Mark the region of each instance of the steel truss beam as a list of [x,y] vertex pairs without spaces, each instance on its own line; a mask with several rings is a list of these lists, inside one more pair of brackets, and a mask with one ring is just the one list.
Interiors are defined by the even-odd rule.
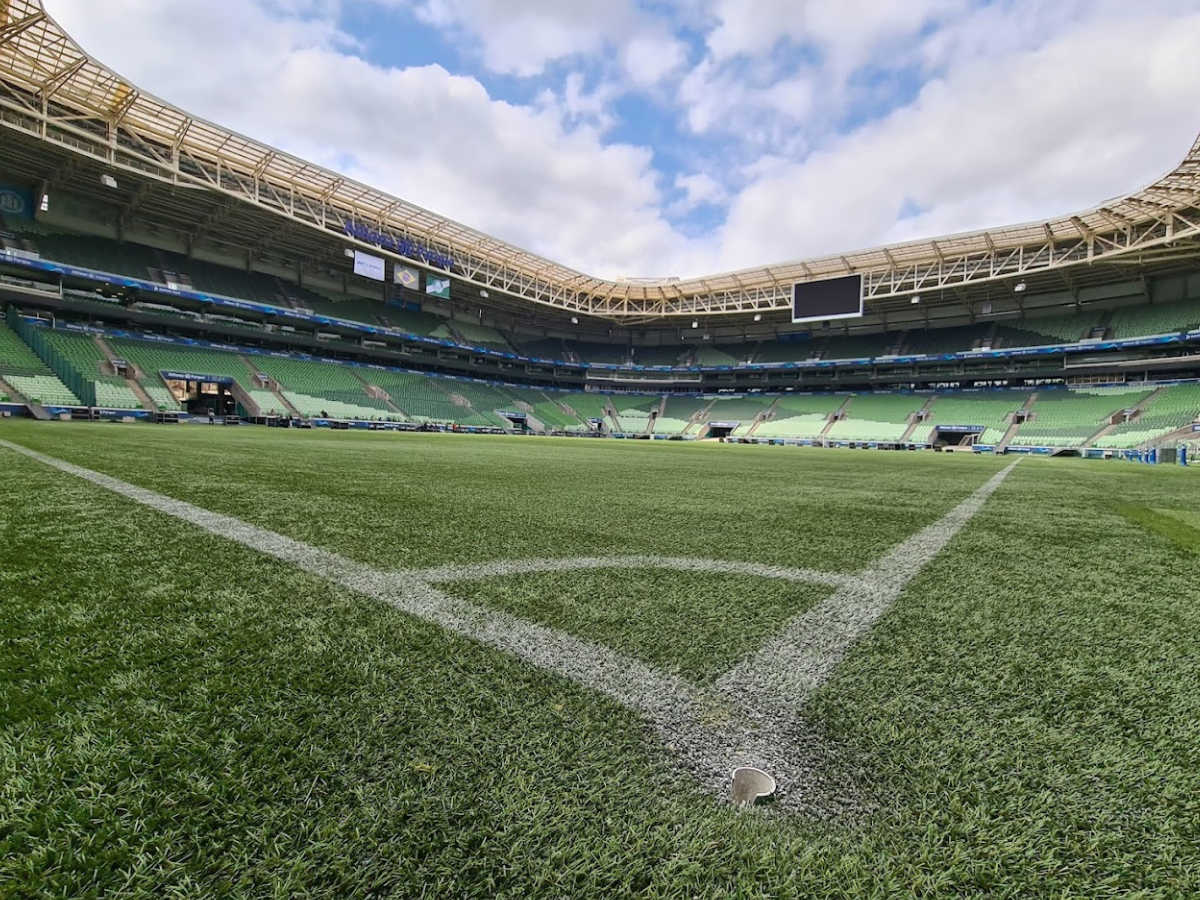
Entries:
[[[630,322],[670,317],[720,316],[788,310],[792,282],[862,272],[868,306],[883,310],[889,300],[920,294],[951,294],[979,285],[1013,283],[1101,263],[1134,261],[1163,251],[1196,254],[1200,228],[1200,140],[1179,167],[1149,187],[1099,208],[1055,220],[694,279],[646,279],[614,281],[592,278],[190,116],[128,84],[81,50],[41,8],[41,0],[4,0],[11,21],[0,27],[0,127],[16,130],[84,157],[180,188],[204,188],[227,198],[192,230],[201,237],[243,202],[345,245],[344,222],[351,220],[455,258],[454,276],[481,287],[573,313]],[[386,254],[427,268],[424,260]]]

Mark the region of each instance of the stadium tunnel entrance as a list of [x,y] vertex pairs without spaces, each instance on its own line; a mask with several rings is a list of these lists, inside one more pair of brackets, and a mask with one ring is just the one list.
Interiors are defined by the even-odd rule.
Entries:
[[196,416],[206,416],[210,414],[219,417],[232,417],[238,415],[238,401],[234,394],[234,379],[224,376],[164,371],[161,375],[172,395],[189,414]]
[[940,425],[935,427],[935,438],[934,443],[935,447],[950,448],[969,448],[975,445],[985,430],[985,426],[969,425]]
[[702,438],[725,440],[731,437],[733,433],[739,426],[740,422],[710,422],[700,430],[699,435]]

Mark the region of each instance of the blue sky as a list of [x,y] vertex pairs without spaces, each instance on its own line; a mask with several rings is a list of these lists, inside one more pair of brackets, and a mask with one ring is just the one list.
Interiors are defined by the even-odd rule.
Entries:
[[325,165],[587,273],[608,276],[697,275],[1062,214],[1139,186],[1174,165],[1200,130],[1194,99],[1200,92],[1200,0],[588,0],[104,0],[45,0],[47,8],[89,51],[143,87],[194,113]]

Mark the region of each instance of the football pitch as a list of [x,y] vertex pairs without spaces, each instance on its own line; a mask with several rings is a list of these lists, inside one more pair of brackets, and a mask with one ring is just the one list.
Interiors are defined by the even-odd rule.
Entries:
[[[0,897],[1196,897],[1200,889],[1200,470],[1095,462],[720,445],[1,421],[0,434]],[[749,810],[728,803],[728,765],[758,763],[780,778],[780,796]]]

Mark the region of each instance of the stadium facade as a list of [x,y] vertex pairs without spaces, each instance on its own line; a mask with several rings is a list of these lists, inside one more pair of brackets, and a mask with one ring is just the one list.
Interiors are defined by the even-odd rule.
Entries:
[[[1200,376],[1200,141],[1177,167],[1152,184],[1086,211],[1049,220],[696,278],[599,279],[580,273],[191,115],[148,94],[86,54],[35,0],[0,0],[0,292],[15,334],[43,316],[102,335],[151,331],[200,346],[227,345],[257,353],[301,353],[437,376],[469,376],[545,390],[650,392],[658,394],[1009,389],[1031,396],[1038,387],[1182,381]],[[863,317],[794,324],[793,287],[848,275],[862,276]],[[56,366],[61,352],[40,338],[24,338],[38,356]],[[905,438],[919,430],[930,409],[905,411]],[[839,411],[798,411],[826,419],[818,438],[837,430]],[[96,399],[95,378],[82,377],[77,399]],[[618,404],[609,403],[587,419],[620,419]],[[660,404],[652,417],[696,423],[697,411],[684,420]],[[1155,387],[1125,411],[1135,421]],[[1024,402],[1006,416],[1023,416]]]

